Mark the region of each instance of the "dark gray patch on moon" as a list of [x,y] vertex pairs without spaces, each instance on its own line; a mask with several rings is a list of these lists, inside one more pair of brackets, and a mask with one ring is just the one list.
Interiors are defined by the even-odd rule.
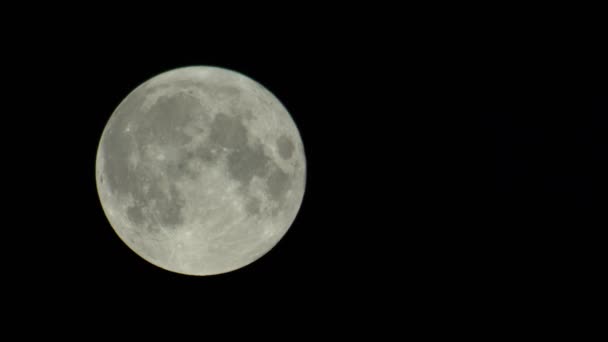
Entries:
[[200,170],[198,170],[193,166],[196,160],[202,160],[209,161],[202,157],[200,152],[197,150],[177,150],[178,155],[176,159],[171,161],[167,166],[167,174],[169,175],[169,179],[175,179],[180,180],[186,178],[192,180],[196,179],[200,174]]
[[253,148],[245,146],[229,154],[227,159],[228,165],[228,170],[232,178],[238,181],[243,185],[248,185],[252,178],[255,176],[263,177],[268,171],[267,164],[268,166],[269,159],[265,154],[261,146],[257,146]]
[[287,159],[291,158],[292,155],[294,150],[294,144],[287,136],[283,135],[277,139],[277,145],[279,154],[283,159]]
[[[240,113],[245,120],[246,121],[248,122],[253,120],[254,118],[253,114],[251,110],[245,110]],[[238,108],[236,111],[238,112]]]
[[244,116],[240,115],[236,116],[232,116],[222,113],[218,113],[212,122],[208,145],[199,149],[204,161],[208,161],[217,159],[217,152],[213,153],[213,146],[223,147],[229,149],[227,156],[227,161],[228,171],[232,179],[236,180],[246,187],[250,182],[254,176],[263,177],[268,174],[271,160],[265,153],[261,144],[256,142],[252,147],[248,142],[248,130],[246,126],[243,122]]
[[[170,184],[166,190],[161,189],[162,176],[157,169],[153,167],[154,163],[145,159],[144,149],[148,143],[159,144],[178,148],[193,138],[183,133],[182,127],[190,121],[193,114],[200,109],[197,103],[183,94],[175,95],[160,97],[147,113],[142,113],[140,109],[142,100],[137,107],[132,103],[127,104],[128,115],[122,115],[123,107],[120,108],[121,114],[114,117],[131,116],[130,132],[125,132],[126,122],[113,121],[103,142],[105,173],[110,190],[114,195],[131,196],[133,204],[126,209],[128,218],[139,228],[146,227],[156,227],[156,224],[144,224],[154,222],[169,228],[181,225],[184,221],[180,210],[186,203],[174,184]],[[182,174],[194,176],[186,163],[169,164],[166,170],[168,174]],[[129,160],[132,154],[139,155],[140,162],[133,167]],[[158,213],[151,217],[145,214],[149,212]],[[144,192],[145,184],[149,185],[148,191]]]
[[138,225],[141,225],[144,221],[145,218],[142,211],[143,208],[141,204],[137,205],[134,205],[127,208],[127,216],[129,220]]
[[[181,210],[185,204],[185,200],[174,185],[170,185],[169,190],[169,195],[160,188],[158,180],[150,182],[150,187],[149,191],[145,193],[142,191],[144,182],[140,180],[131,192],[135,204],[127,208],[127,217],[138,227],[142,227],[142,223],[149,222],[155,222],[160,224],[167,228],[170,228],[181,225],[184,221]],[[154,212],[159,214],[152,217],[144,215],[145,212]],[[149,225],[150,228],[156,225]]]
[[137,177],[129,168],[128,160],[131,152],[135,147],[130,138],[119,131],[113,130],[109,130],[107,135],[104,140],[104,164],[105,168],[104,173],[109,188],[112,193],[125,194],[132,190],[134,185],[137,181]]
[[[247,198],[246,209],[249,214],[254,215],[259,213],[261,209],[261,201],[247,193],[247,187],[255,176],[266,179],[266,187],[271,198],[276,204],[274,212],[277,213],[282,206],[285,194],[291,185],[289,175],[281,169],[271,158],[267,156],[261,143],[255,139],[248,144],[248,128],[244,123],[245,115],[229,115],[222,113],[218,113],[211,124],[210,136],[207,143],[197,149],[197,153],[203,161],[210,162],[217,160],[217,151],[213,154],[214,146],[226,148],[227,152],[221,152],[226,155],[226,160],[229,174],[231,178],[239,182],[241,186],[241,193]],[[288,137],[283,135],[276,140],[280,156],[285,159],[290,159],[294,151],[294,144]]]
[[163,195],[157,198],[157,207],[161,208],[159,220],[163,225],[174,226],[179,226],[184,223],[184,219],[182,215],[181,211],[185,204],[185,200],[174,184],[171,184],[169,188],[169,193],[168,197],[163,191]]
[[135,125],[137,141],[144,144],[148,143],[152,143],[164,145],[181,146],[191,141],[192,137],[183,132],[183,127],[190,122],[193,115],[198,114],[201,110],[200,105],[194,98],[182,93],[171,94],[173,95],[160,96],[144,117],[140,112],[138,119],[139,122]]
[[272,198],[276,201],[280,203],[284,195],[290,186],[290,182],[289,175],[279,168],[275,168],[269,177],[267,181],[268,190]]
[[261,201],[260,199],[255,197],[251,197],[248,201],[246,205],[246,209],[249,214],[251,215],[255,215],[259,214],[261,205]]
[[222,147],[233,149],[247,145],[247,130],[244,124],[237,118],[221,113],[217,113],[212,123],[209,140],[212,142]]
[[113,115],[108,127],[101,142],[105,169],[103,173],[106,177],[106,181],[111,192],[117,191],[122,192],[130,186],[135,179],[133,174],[129,172],[128,164],[127,160],[134,146],[131,136],[124,132],[124,128],[131,119],[135,112],[138,112],[143,100],[141,97],[132,96],[134,97],[127,97],[121,104],[117,111],[117,115]]
[[217,150],[210,146],[206,144],[202,144],[204,145],[200,145],[194,150],[195,157],[199,158],[203,161],[208,163],[212,163],[219,159],[219,154]]

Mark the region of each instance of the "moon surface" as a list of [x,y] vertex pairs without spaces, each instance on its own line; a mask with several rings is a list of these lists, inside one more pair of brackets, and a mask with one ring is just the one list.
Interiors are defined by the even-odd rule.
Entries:
[[209,275],[229,272],[250,264],[272,249],[285,234],[294,221],[303,199],[306,176],[306,162],[300,134],[291,116],[277,98],[257,82],[237,72],[217,67],[195,66],[171,70],[151,78],[136,88],[119,104],[106,125],[98,147],[96,161],[96,179],[98,192],[104,212],[119,237],[137,254],[147,261],[166,270],[189,275]]

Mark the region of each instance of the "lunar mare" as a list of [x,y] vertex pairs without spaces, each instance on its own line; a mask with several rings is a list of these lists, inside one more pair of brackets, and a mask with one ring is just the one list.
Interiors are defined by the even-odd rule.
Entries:
[[198,66],[175,69],[156,76],[137,87],[120,104],[110,118],[103,132],[97,152],[96,167],[97,188],[104,212],[117,234],[132,250],[150,263],[170,271],[192,275],[208,275],[229,272],[249,264],[268,252],[285,234],[295,219],[303,198],[306,174],[306,164],[301,137],[293,119],[277,98],[257,82],[237,72],[215,67]]

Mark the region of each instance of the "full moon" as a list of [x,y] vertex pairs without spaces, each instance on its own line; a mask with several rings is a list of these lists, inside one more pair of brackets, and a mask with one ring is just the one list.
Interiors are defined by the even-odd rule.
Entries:
[[235,71],[209,66],[195,66],[171,70],[149,79],[132,91],[118,106],[107,123],[99,142],[96,159],[96,184],[101,204],[110,224],[123,242],[134,252],[150,263],[169,271],[190,275],[210,275],[230,272],[252,263],[272,249],[285,234],[294,221],[303,199],[306,176],[306,162],[300,134],[290,114],[277,98],[259,83]]

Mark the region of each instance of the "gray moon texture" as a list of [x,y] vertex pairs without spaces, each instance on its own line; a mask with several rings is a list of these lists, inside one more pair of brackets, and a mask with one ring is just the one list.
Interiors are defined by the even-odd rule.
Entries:
[[211,275],[229,272],[250,264],[271,250],[286,233],[294,221],[303,200],[306,177],[306,160],[300,134],[290,114],[277,98],[259,83],[235,71],[209,66],[194,66],[171,70],[149,79],[132,91],[118,106],[106,124],[98,146],[96,161],[96,184],[102,207],[113,229],[129,248],[148,262],[169,271],[190,275]]

